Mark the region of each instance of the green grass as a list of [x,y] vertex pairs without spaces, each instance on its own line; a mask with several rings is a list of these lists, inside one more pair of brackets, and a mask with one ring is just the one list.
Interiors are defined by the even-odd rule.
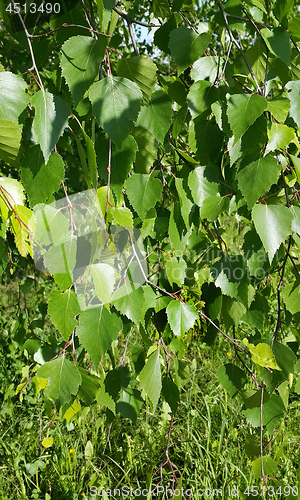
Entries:
[[[1,404],[0,415],[0,500],[17,499],[62,500],[90,498],[91,487],[112,490],[124,487],[136,489],[153,488],[159,484],[171,489],[173,476],[169,463],[158,469],[166,460],[166,452],[171,415],[169,406],[162,401],[154,413],[148,400],[143,405],[136,424],[118,415],[112,421],[104,408],[96,404],[81,409],[68,423],[59,413],[55,417],[52,404],[44,400],[42,391],[37,400],[30,382],[22,400],[14,393],[18,384],[29,376],[22,367],[27,355],[15,339],[28,331],[27,317],[24,311],[24,296],[20,294],[17,280],[10,283],[3,283],[0,301],[1,314],[0,349]],[[241,500],[252,498],[241,493],[247,488],[260,483],[254,479],[251,463],[252,456],[245,449],[245,441],[250,434],[259,434],[259,430],[251,429],[241,413],[243,403],[240,397],[230,398],[217,379],[216,372],[220,365],[231,360],[234,355],[228,342],[219,336],[211,347],[202,341],[203,335],[195,328],[189,335],[185,357],[188,367],[188,374],[181,387],[181,402],[174,418],[168,451],[170,460],[181,472],[183,489],[191,488],[194,493],[192,498],[197,498],[195,492],[199,489],[222,490],[222,498],[227,499],[231,488],[238,488]],[[298,437],[300,410],[299,403],[296,397],[269,445],[265,435],[264,444],[279,463],[275,478],[289,485],[298,485],[298,467],[300,456]],[[43,339],[56,334],[47,319],[44,307],[52,282],[39,276],[39,282],[27,280],[26,307],[30,321],[35,321],[35,330]],[[127,352],[140,343],[138,331],[132,333]],[[41,440],[48,436],[53,438],[53,445],[47,449],[42,446]],[[123,340],[114,346],[116,358],[123,352]],[[106,354],[103,365],[109,369],[111,362],[110,357]],[[170,498],[170,492],[167,497],[164,493],[154,498]],[[113,495],[107,498],[119,499],[120,495]],[[130,366],[129,356],[125,362]]]

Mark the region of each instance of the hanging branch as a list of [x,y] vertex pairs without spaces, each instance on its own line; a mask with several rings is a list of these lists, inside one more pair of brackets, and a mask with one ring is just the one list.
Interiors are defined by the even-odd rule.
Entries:
[[108,173],[107,194],[106,207],[105,212],[105,216],[104,220],[105,222],[105,226],[106,226],[108,211],[108,206],[110,205],[109,200],[110,187],[111,171],[111,162],[112,146],[111,139],[109,139],[108,161],[107,171]]
[[251,76],[255,83],[257,88],[257,92],[261,95],[263,95],[262,91],[258,83],[250,65],[246,56],[241,46],[234,37],[228,23],[227,16],[227,14],[224,9],[220,1],[218,0],[217,0],[217,4],[223,16],[227,31],[229,35],[230,39],[235,45],[241,54],[244,60],[251,75]]
[[280,277],[279,283],[277,289],[277,294],[278,310],[277,321],[273,337],[273,340],[275,340],[281,324],[281,316],[280,295],[280,291],[284,276],[287,259],[288,258],[291,245],[292,241],[292,236],[290,236],[287,250],[283,265],[282,266],[282,271]]
[[229,46],[227,53],[226,59],[223,67],[222,72],[220,76],[220,80],[224,78],[226,69],[228,62],[232,46],[233,42],[230,39]]
[[[166,458],[165,462],[161,464],[157,470],[156,470],[152,476],[153,478],[157,473],[158,471],[162,471],[163,467],[167,464],[169,464],[171,469],[173,478],[172,487],[172,494],[173,494],[175,481],[175,479],[178,485],[183,499],[186,500],[185,495],[184,497],[182,486],[181,486],[174,470],[175,468],[176,470],[180,476],[181,479],[183,477],[182,476],[179,470],[171,461],[169,457],[169,453],[168,453],[170,442],[172,426],[173,426],[174,415],[172,414],[171,420],[167,436],[168,438],[167,444],[165,452]],[[158,483],[152,492],[153,493],[158,487],[160,483]]]
[[15,0],[11,0],[12,4],[14,5],[15,11],[17,13],[23,27],[27,40],[33,65],[33,67],[36,73],[38,78],[39,84],[42,90],[45,91],[39,72],[36,64],[32,46],[30,38],[31,38],[23,19],[19,11],[17,11],[16,5],[14,1]]
[[139,51],[137,46],[133,29],[132,22],[128,22],[128,27],[130,36],[134,50],[135,55],[137,56],[139,55]]

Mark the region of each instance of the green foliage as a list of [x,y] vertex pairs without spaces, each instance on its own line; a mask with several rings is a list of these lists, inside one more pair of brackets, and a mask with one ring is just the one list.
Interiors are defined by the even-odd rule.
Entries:
[[[93,0],[71,6],[63,1],[60,13],[44,12],[37,18],[22,5],[20,15],[1,4],[0,131],[0,271],[5,281],[14,273],[21,274],[33,257],[37,269],[50,273],[51,284],[47,299],[47,311],[51,332],[45,326],[45,300],[37,296],[38,317],[30,320],[26,302],[15,326],[8,326],[12,336],[11,349],[23,363],[16,389],[22,403],[27,388],[32,391],[32,405],[41,397],[44,410],[57,411],[70,424],[83,411],[86,415],[99,406],[111,428],[127,418],[134,427],[144,409],[160,415],[165,424],[163,446],[167,461],[157,469],[166,476],[169,467],[173,484],[189,484],[188,472],[195,484],[199,484],[195,474],[171,444],[174,420],[188,402],[184,398],[184,387],[194,367],[189,355],[203,338],[207,346],[207,356],[212,359],[222,336],[235,351],[231,364],[223,353],[214,372],[226,395],[236,399],[235,411],[249,432],[244,437],[241,424],[236,432],[245,438],[245,463],[215,474],[213,463],[222,464],[226,417],[218,417],[218,438],[204,448],[196,428],[181,429],[194,442],[203,465],[195,467],[204,486],[218,488],[230,485],[237,473],[243,483],[249,459],[252,477],[264,488],[277,475],[283,481],[280,467],[285,443],[277,447],[276,438],[292,405],[299,403],[299,363],[300,134],[300,50],[299,1],[277,2],[252,1],[202,2],[187,0],[119,3],[108,0]],[[46,472],[43,456],[35,456],[24,466],[29,478]],[[85,439],[83,455],[90,464],[94,458],[95,443]],[[192,397],[198,397],[210,420],[210,404],[198,386]],[[138,27],[157,29],[151,42]],[[87,484],[103,486],[106,480],[97,478],[96,471]],[[25,296],[33,289],[27,278],[20,286]],[[48,432],[41,444],[48,449],[54,444]],[[23,497],[26,489],[20,474],[18,478]],[[150,486],[155,476],[142,479]],[[122,469],[122,480],[130,473]]]

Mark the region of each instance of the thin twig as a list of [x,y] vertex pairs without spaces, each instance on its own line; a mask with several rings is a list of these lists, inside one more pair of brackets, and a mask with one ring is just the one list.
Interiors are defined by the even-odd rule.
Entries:
[[233,42],[232,43],[232,39],[231,41],[230,39],[229,46],[225,62],[223,67],[222,72],[220,76],[220,79],[223,79],[224,78],[226,69],[230,54]]
[[279,283],[277,289],[277,294],[278,310],[277,321],[273,337],[273,341],[275,339],[279,330],[281,322],[281,316],[280,295],[280,291],[283,280],[286,264],[290,249],[292,240],[292,236],[290,236],[285,258],[282,267],[282,271],[280,277]]
[[[38,78],[39,84],[42,90],[45,91],[39,72],[36,64],[32,46],[30,38],[30,35],[27,29],[23,19],[20,13],[21,12],[17,12],[19,18],[23,27],[27,40],[33,65],[33,67],[36,73]],[[10,0],[14,6],[16,12],[17,11],[16,6],[14,0]]]
[[108,173],[107,194],[106,206],[105,213],[105,217],[104,219],[105,223],[105,227],[106,226],[108,211],[109,202],[110,188],[111,170],[111,160],[112,146],[111,139],[109,139],[108,161],[107,171]]
[[128,22],[128,26],[129,32],[133,47],[135,55],[137,56],[139,55],[139,51],[137,46],[133,29],[132,24],[132,22]]
[[257,81],[252,69],[244,52],[242,48],[235,38],[234,37],[228,23],[227,16],[227,14],[224,9],[220,1],[218,0],[217,1],[217,5],[218,5],[223,17],[227,31],[229,35],[230,39],[235,45],[241,54],[244,60],[253,80],[254,81],[257,88],[257,92],[261,95],[263,95],[262,91]]
[[38,35],[33,35],[29,34],[30,39],[35,38],[39,38],[51,35],[53,33],[61,29],[71,27],[75,27],[87,30],[92,33],[96,33],[97,34],[111,39],[112,35],[105,34],[89,27],[81,25],[74,24],[70,24],[64,23],[59,27],[48,32]]
[[291,35],[290,34],[290,39],[298,52],[299,53],[300,53],[300,49],[299,47]]
[[121,17],[127,21],[127,23],[136,24],[147,28],[151,28],[154,27],[158,28],[161,26],[151,23],[147,23],[140,21],[134,19],[127,15],[127,13],[121,10],[116,7],[114,7],[113,10]]

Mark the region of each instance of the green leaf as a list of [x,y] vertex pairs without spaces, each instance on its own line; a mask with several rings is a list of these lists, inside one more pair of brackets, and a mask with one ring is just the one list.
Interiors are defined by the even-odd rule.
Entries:
[[169,46],[172,56],[175,60],[177,65],[179,74],[183,72],[186,68],[190,66],[198,59],[202,56],[211,40],[211,35],[207,31],[199,34],[189,28],[182,26],[173,30],[170,34]]
[[300,207],[295,206],[291,206],[290,209],[293,215],[292,228],[292,230],[300,235]]
[[68,341],[71,334],[77,324],[77,320],[74,318],[80,313],[80,309],[76,294],[70,289],[64,293],[62,293],[57,290],[52,290],[50,296],[48,306],[48,313],[52,321],[66,342]]
[[248,342],[249,341],[244,337],[243,342],[249,350],[251,354],[251,358],[253,362],[262,367],[266,367],[270,369],[274,369],[279,371],[281,370],[277,363],[274,355],[271,348],[268,344],[264,343],[259,343],[255,345]]
[[49,158],[47,165],[45,165],[45,161],[40,148],[38,144],[30,148],[29,148],[22,162],[21,171],[21,178],[27,194],[30,205],[32,207],[39,203],[45,203],[53,193],[55,193],[60,188],[61,182],[64,178],[64,163],[62,157],[57,153],[53,152]]
[[162,51],[168,54],[170,54],[169,45],[168,47],[170,32],[175,29],[180,21],[180,16],[176,13],[171,15],[162,26],[155,30],[154,37],[154,42],[157,47]]
[[168,0],[153,0],[152,5],[152,9],[155,16],[155,17],[159,17],[163,19],[166,17],[169,17],[170,13],[170,9]]
[[183,106],[186,104],[187,92],[186,87],[179,80],[179,78],[168,85],[167,91],[169,96],[177,103],[181,106]]
[[167,376],[165,376],[162,381],[162,394],[164,398],[169,405],[173,414],[175,414],[177,410],[180,399],[179,391],[177,385]]
[[271,155],[268,155],[246,165],[239,171],[236,177],[238,181],[239,188],[245,198],[249,209],[253,207],[258,199],[268,192],[271,186],[276,183],[281,172],[281,166],[277,159]]
[[115,282],[115,271],[113,267],[107,264],[103,263],[98,263],[91,266],[91,273],[95,287],[96,294],[97,296],[103,304],[109,303],[111,298]]
[[294,165],[298,181],[299,184],[300,182],[300,158],[296,157],[297,156],[290,155],[291,158]]
[[102,305],[100,306],[88,309],[82,312],[79,318],[79,323],[76,329],[76,333],[80,341],[83,345],[92,359],[96,369],[97,369],[102,356],[110,347],[113,340],[117,339],[119,333],[122,328],[122,322],[118,316],[114,313],[109,313],[105,307]]
[[2,71],[4,72],[0,72],[0,119],[9,120],[18,123],[18,119],[20,115],[23,111],[27,105],[29,101],[29,97],[25,92],[27,85],[23,79],[16,75],[10,72]]
[[141,127],[135,127],[132,132],[132,134],[137,144],[138,148],[134,164],[134,169],[136,173],[149,174],[151,168],[153,164],[157,157],[157,145],[155,137],[147,130]]
[[145,392],[153,404],[154,408],[156,408],[159,398],[161,391],[162,386],[161,377],[161,371],[159,349],[156,349],[148,358],[143,369],[142,370],[139,375],[140,386]]
[[168,94],[163,89],[159,89],[152,93],[148,106],[143,106],[139,114],[136,125],[148,130],[159,142],[163,143],[165,136],[168,131],[171,124],[172,116],[172,101]]
[[295,132],[293,128],[285,125],[273,122],[268,130],[268,135],[269,141],[265,151],[265,155],[270,151],[274,151],[278,149],[283,149],[292,142],[295,138]]
[[39,142],[45,159],[45,163],[47,164],[51,153],[59,138],[67,125],[69,113],[70,113],[68,105],[61,98],[46,91],[40,90],[31,98],[31,103],[35,109],[35,116],[33,122],[33,130]]
[[[263,470],[265,475],[269,477],[274,477],[274,474],[277,468],[277,464],[272,457],[268,456],[263,456],[261,460],[261,457],[260,457],[253,461],[252,460],[251,467],[252,465],[253,474],[256,480],[259,480],[262,476],[262,460],[263,462]],[[280,488],[276,487],[276,491]]]
[[[284,3],[279,0],[276,0],[275,4],[274,5],[274,13],[279,22],[279,23],[283,25],[282,23],[289,13],[293,7],[294,5],[294,0],[288,0]],[[266,474],[269,475],[271,474]]]
[[[272,433],[279,423],[281,418],[285,415],[285,408],[284,404],[282,400],[279,395],[274,394],[270,397],[266,391],[264,391],[264,395],[262,409],[262,423],[266,428],[269,434],[273,434]],[[259,391],[254,391],[253,395],[245,401],[246,409],[242,412],[245,416],[248,422],[254,427],[261,427],[261,390],[257,390]]]
[[274,117],[278,122],[284,123],[287,117],[290,107],[290,103],[288,99],[286,98],[278,97],[272,99],[268,101],[267,107],[267,111],[269,111]]
[[198,81],[191,86],[188,96],[188,105],[191,112],[192,117],[194,118],[201,114],[209,108],[210,108],[211,104],[219,99],[220,92],[218,88],[211,84],[209,81],[204,80],[202,81]]
[[210,196],[215,196],[218,192],[218,184],[214,181],[216,178],[215,173],[213,168],[207,167],[201,167],[196,168],[189,174],[188,183],[190,189],[192,193],[193,198],[196,204],[201,207],[204,200]]
[[149,59],[143,56],[134,56],[125,59],[123,58],[118,61],[116,70],[118,76],[127,78],[134,82],[138,85],[141,90],[143,94],[143,99],[146,104],[148,102],[154,89],[157,80],[156,75],[157,68],[155,64]]
[[222,150],[224,139],[224,137],[218,126],[212,121],[208,120],[203,120],[200,116],[195,119],[195,135],[197,148],[196,153],[196,159],[203,165],[219,165],[222,157]]
[[[188,108],[186,104],[184,104],[179,110],[176,114],[175,117],[172,128],[172,135],[175,141],[177,141],[179,135],[182,131],[184,127],[185,121],[187,116]],[[179,151],[178,148],[177,151]]]
[[[122,190],[124,186],[124,182],[128,176],[133,164],[137,150],[137,144],[132,136],[128,136],[119,148],[114,144],[112,144],[111,157],[111,167],[110,186],[116,195],[118,202],[122,196]],[[99,172],[99,176],[105,181],[106,185],[108,181],[108,174],[107,169],[109,153],[109,145],[107,137],[99,134],[96,144],[97,160]]]
[[[259,83],[264,82],[266,74],[266,70],[267,58],[265,45],[261,38],[258,38],[255,44],[248,49],[245,54],[251,68],[258,82]],[[245,64],[245,73],[251,77],[250,72],[248,74],[248,69]]]
[[209,57],[199,57],[193,65],[192,69],[190,73],[191,78],[196,82],[200,80],[208,80],[212,84],[214,83],[221,71],[221,67],[222,61],[220,61],[220,57],[216,56],[211,56]]
[[122,388],[121,394],[116,406],[116,411],[120,413],[123,417],[128,418],[135,424],[141,408],[143,401],[141,397],[140,391],[136,389],[128,388],[124,389]]
[[178,258],[174,256],[172,257],[167,259],[166,266],[166,271],[167,277],[172,287],[174,282],[175,283],[180,287],[184,283],[186,272],[187,265],[184,259],[183,258],[177,259]]
[[192,201],[188,198],[188,193],[189,189],[187,185],[186,179],[176,178],[175,179],[175,183],[178,195],[180,202],[182,216],[186,226],[188,229],[190,225],[189,220],[189,216],[193,205]]
[[242,288],[244,283],[248,283],[247,272],[243,256],[241,255],[231,255],[230,257],[224,256],[218,261],[214,263],[210,270],[210,273],[213,278],[215,282],[216,287],[221,288],[223,294],[231,297],[237,299],[239,298],[239,294],[240,288]]
[[294,120],[298,126],[299,128],[300,126],[300,80],[296,81],[290,81],[286,84],[286,88],[291,91],[288,94],[288,98],[290,101],[290,115]]
[[144,220],[147,212],[149,209],[153,208],[161,196],[162,190],[162,184],[160,180],[152,176],[154,175],[149,176],[145,174],[134,174],[129,178],[128,178],[125,185],[126,187],[126,193],[131,204],[134,209],[138,214],[142,220]]
[[44,256],[44,264],[51,274],[59,273],[69,273],[71,274],[76,264],[77,238],[74,234],[67,232],[59,241],[57,245],[52,245],[47,251]]
[[121,226],[127,228],[133,227],[133,215],[129,208],[125,207],[121,207],[117,208],[114,208],[113,213],[114,221]]
[[104,383],[101,387],[100,391],[97,393],[96,397],[97,403],[106,407],[115,415],[116,410],[116,406],[115,402],[112,397],[107,391]]
[[212,222],[216,220],[219,215],[223,212],[228,209],[230,201],[228,197],[222,197],[218,195],[206,197],[201,206],[200,213],[200,217],[208,220]]
[[292,350],[288,345],[284,345],[277,341],[273,341],[268,340],[268,342],[271,347],[277,362],[286,378],[288,378],[289,374],[294,373],[295,365],[297,358],[295,354]]
[[300,312],[300,286],[294,287],[296,286],[292,284],[288,284],[283,290],[282,288],[281,295],[283,300],[287,308],[293,315],[299,312]]
[[18,162],[17,158],[19,151],[21,139],[22,127],[16,123],[8,120],[0,119],[0,159],[14,166],[18,166]]
[[113,306],[130,320],[137,324],[141,321],[145,299],[142,287],[135,289],[131,283],[126,282],[114,292],[111,302]]
[[245,372],[235,365],[230,363],[229,364],[221,365],[217,371],[216,374],[220,382],[225,390],[229,393],[231,397],[235,397],[238,393],[244,386],[247,380]]
[[284,62],[288,67],[290,64],[291,48],[289,36],[286,30],[282,28],[264,28],[259,31],[266,44],[268,48],[273,54]]
[[120,77],[113,77],[111,76],[93,84],[89,92],[89,97],[92,103],[93,109],[93,113],[96,118],[98,123],[104,130],[119,148],[124,140],[129,134],[132,124],[131,122],[137,119],[140,108],[140,102],[142,98],[142,94],[137,84],[126,78]]
[[255,94],[236,94],[228,97],[228,105],[227,112],[229,124],[234,135],[234,143],[236,143],[261,114],[267,109],[267,100],[262,96]]
[[88,372],[88,370],[78,367],[78,369],[82,379],[78,392],[78,398],[83,401],[89,405],[93,403],[95,399],[96,394],[100,387],[100,378]]
[[56,403],[58,408],[69,402],[72,394],[74,395],[77,393],[81,380],[81,376],[77,368],[73,363],[66,359],[64,354],[55,359],[45,363],[37,371],[37,377],[48,378],[48,384],[45,391],[45,395]]
[[169,237],[170,241],[175,252],[176,251],[183,251],[187,243],[189,237],[189,233],[184,222],[181,211],[180,203],[177,200],[172,207],[171,214],[169,220],[169,229],[168,227]]
[[291,233],[292,231],[292,224],[293,216],[289,209],[283,206],[275,205],[267,205],[263,203],[254,206],[252,210],[252,217],[257,232],[261,240],[268,255],[270,263],[271,263],[276,252],[280,246]]
[[97,169],[96,152],[95,154],[94,144],[90,137],[83,131],[83,135],[85,140],[86,146],[88,165],[89,165],[90,177],[92,184],[95,189],[97,188],[98,173]]
[[98,40],[89,36],[75,36],[68,39],[61,48],[61,62],[62,74],[65,78],[73,97],[74,107],[76,108],[79,102],[94,81],[99,72],[101,62],[105,54],[105,50],[107,45],[107,38],[100,35]]
[[186,304],[178,300],[172,300],[168,305],[166,310],[169,324],[172,330],[176,336],[182,335],[192,328],[195,322],[198,318],[198,314],[196,309],[194,305],[190,304]]

